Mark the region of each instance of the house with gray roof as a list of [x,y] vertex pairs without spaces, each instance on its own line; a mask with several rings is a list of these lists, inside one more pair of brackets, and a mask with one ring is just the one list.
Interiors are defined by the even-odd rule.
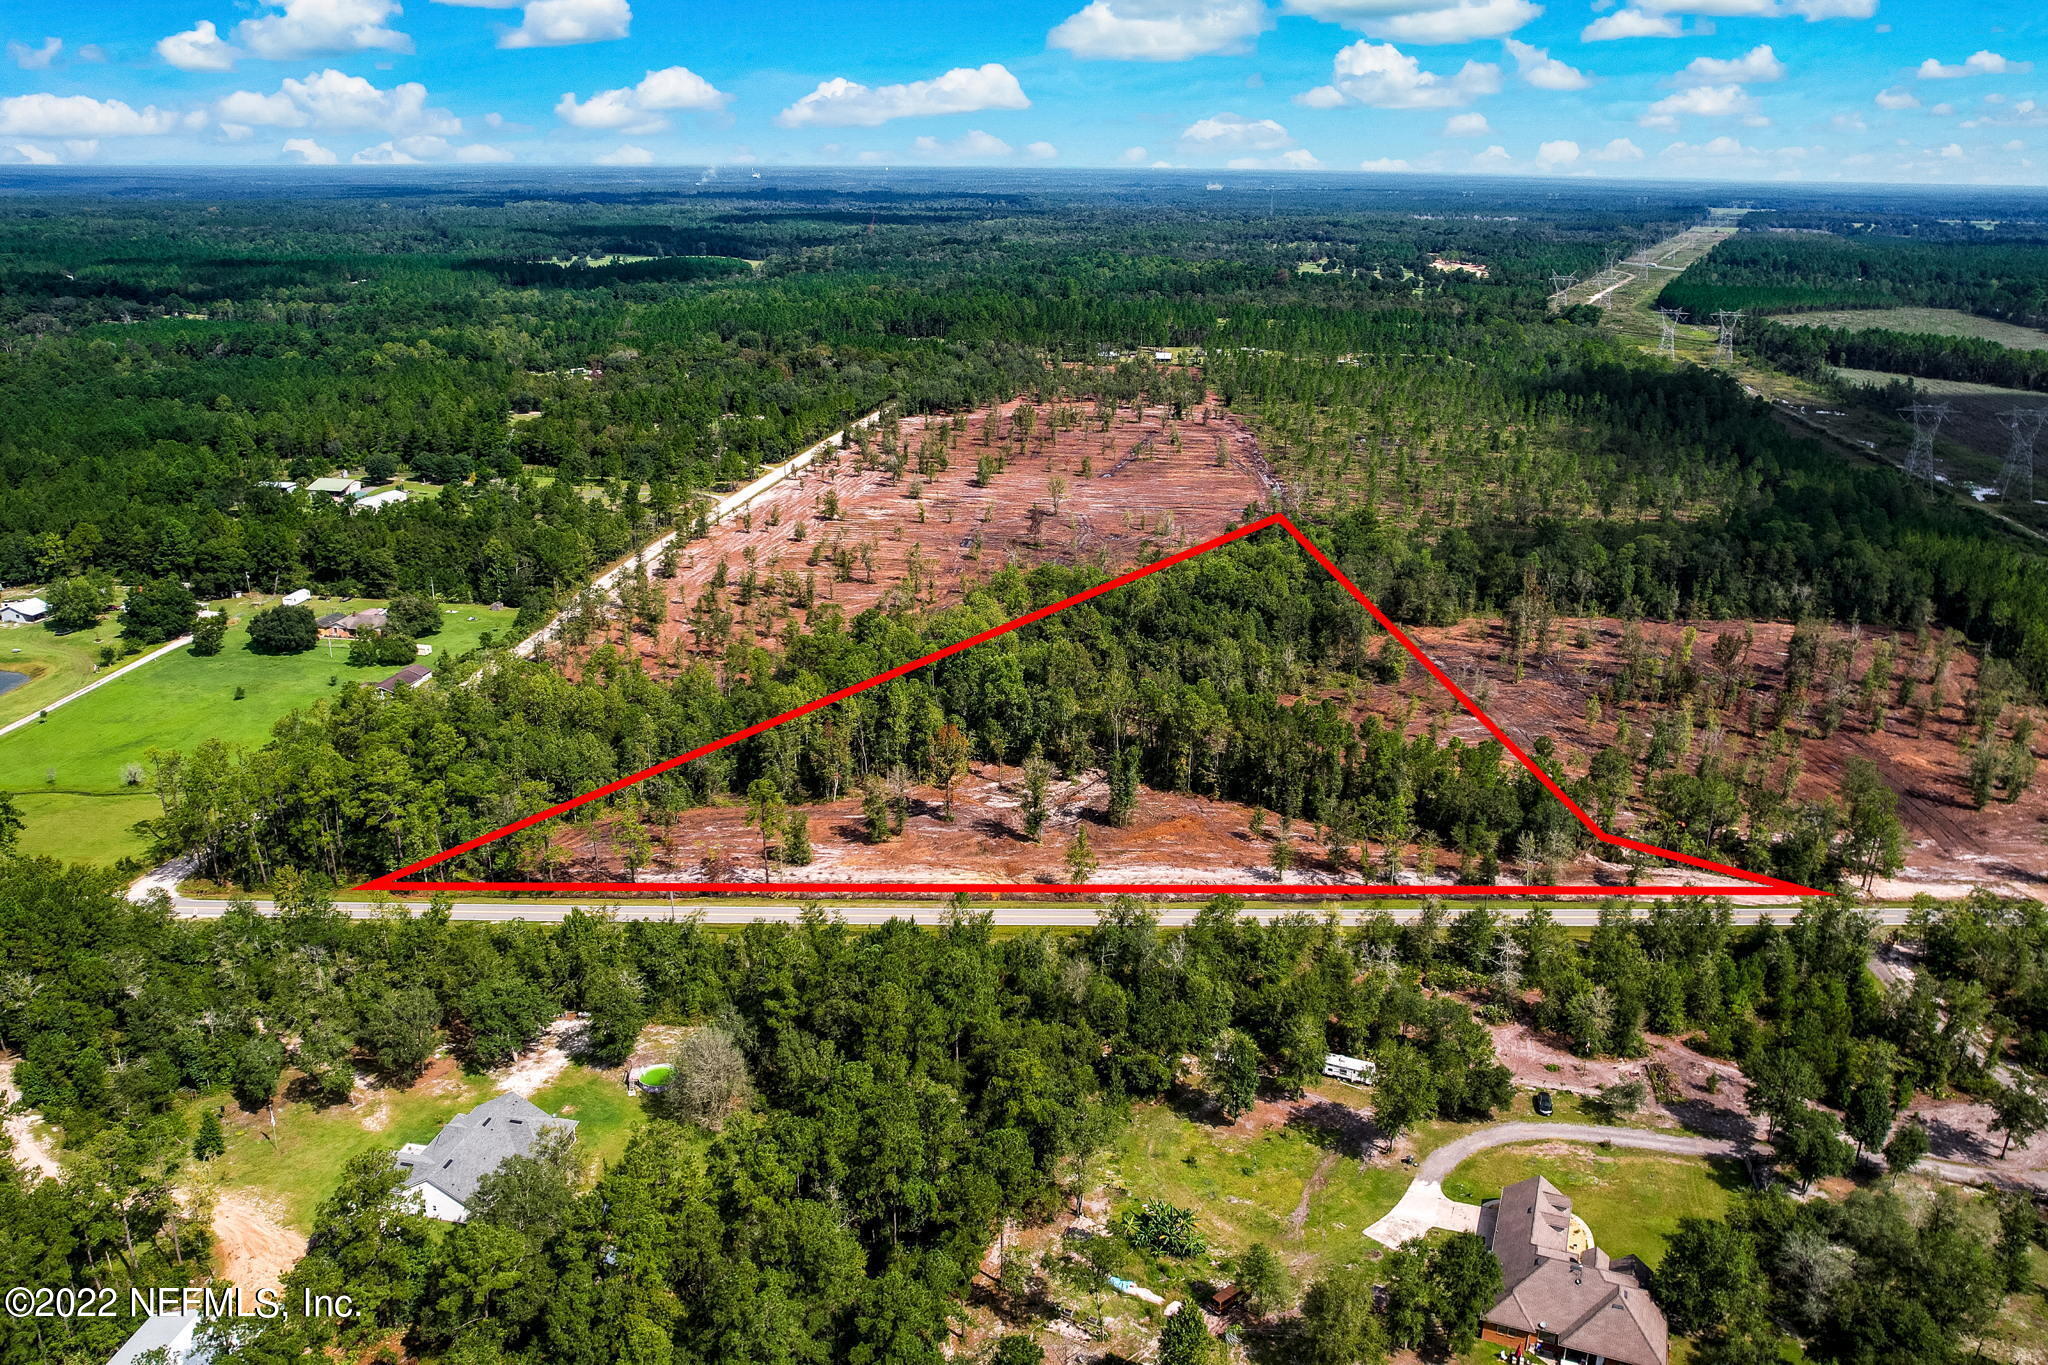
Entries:
[[1483,1339],[1570,1365],[1668,1365],[1668,1330],[1664,1316],[1648,1292],[1648,1270],[1634,1255],[1612,1259],[1593,1243],[1589,1228],[1573,1214],[1570,1199],[1543,1177],[1531,1177],[1506,1188],[1499,1200],[1483,1209],[1479,1228],[1502,1267],[1504,1288],[1501,1299],[1482,1315]]
[[530,1154],[542,1135],[553,1130],[574,1135],[577,1122],[551,1115],[517,1094],[504,1094],[450,1120],[428,1144],[407,1143],[393,1157],[405,1177],[404,1187],[416,1191],[425,1214],[453,1224],[465,1221],[480,1181],[510,1157]]

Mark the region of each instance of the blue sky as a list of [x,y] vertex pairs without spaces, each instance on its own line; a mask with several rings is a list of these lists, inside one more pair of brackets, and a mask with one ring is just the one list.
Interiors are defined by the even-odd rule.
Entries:
[[1530,173],[1585,176],[2042,184],[2048,171],[2048,6],[2017,0],[969,0],[956,3],[685,0],[87,0],[0,12],[0,162],[88,164],[947,164]]

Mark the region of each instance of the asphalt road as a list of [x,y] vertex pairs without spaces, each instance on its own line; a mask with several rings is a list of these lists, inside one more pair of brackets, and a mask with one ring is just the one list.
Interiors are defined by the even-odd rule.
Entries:
[[[763,904],[745,901],[607,901],[596,899],[583,904],[611,909],[620,920],[670,920],[697,916],[709,924],[742,924],[760,920],[794,920],[800,912],[788,903]],[[1006,926],[1087,927],[1096,923],[1098,906],[1086,903],[1023,903],[989,906],[995,925]],[[872,925],[898,918],[936,924],[945,912],[944,904],[936,898],[918,903],[883,901],[823,902],[831,912],[849,924]],[[450,913],[455,920],[559,922],[572,905],[508,902],[455,902]],[[1779,902],[1737,901],[1732,907],[1735,922],[1748,924],[1767,916],[1780,923],[1788,922],[1802,906],[1798,899]],[[1595,925],[1601,908],[1598,903],[1558,902],[1546,906],[1561,925],[1583,927]],[[1241,912],[1250,918],[1269,919],[1293,912],[1322,913],[1323,903],[1251,902]],[[226,912],[228,901],[175,896],[172,904],[177,915],[190,918],[215,918]],[[1190,924],[1202,906],[1200,900],[1162,902],[1154,908],[1161,924],[1171,927]],[[389,912],[390,902],[339,902],[337,908],[354,918],[374,918]],[[1876,908],[1881,923],[1903,924],[1909,912],[1904,906]],[[1505,917],[1516,917],[1531,908],[1518,902],[1502,902],[1492,907]],[[1420,914],[1419,904],[1390,908],[1396,921],[1412,920]],[[1350,903],[1341,910],[1347,919],[1355,917],[1362,907]],[[1464,907],[1452,896],[1444,901],[1454,913]],[[418,910],[428,903],[421,899],[405,903]]]

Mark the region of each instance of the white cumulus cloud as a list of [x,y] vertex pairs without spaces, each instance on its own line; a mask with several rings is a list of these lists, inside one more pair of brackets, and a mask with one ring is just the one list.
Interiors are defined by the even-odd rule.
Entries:
[[1341,25],[1374,37],[1418,44],[1459,43],[1506,36],[1540,16],[1543,7],[1528,0],[1287,0],[1286,11]]
[[1360,171],[1383,173],[1394,173],[1411,171],[1412,167],[1405,159],[1383,157],[1362,161],[1359,166]]
[[634,145],[622,145],[612,151],[601,155],[595,159],[597,164],[612,166],[642,166],[651,165],[654,160],[653,154],[648,149]]
[[1946,65],[1934,58],[1927,58],[1917,69],[1916,74],[1921,79],[1955,79],[1979,75],[2023,74],[2032,70],[2032,62],[2015,62],[1987,50],[1980,50],[1967,58],[1960,64]]
[[1740,85],[1691,86],[1652,104],[1638,122],[1643,127],[1675,129],[1681,117],[1722,118],[1739,118],[1755,127],[1765,123],[1755,99]]
[[632,14],[627,0],[534,0],[523,7],[522,24],[501,34],[497,46],[510,49],[562,46],[623,39],[629,35]]
[[384,90],[369,81],[331,68],[300,78],[285,78],[277,91],[267,94],[249,91],[236,91],[216,102],[215,115],[224,122],[261,126],[375,130],[394,135],[447,136],[461,131],[461,121],[445,109],[427,106],[427,87],[412,81]]
[[1445,76],[1423,70],[1417,59],[1401,52],[1394,44],[1374,44],[1361,40],[1339,51],[1334,60],[1332,82],[1304,93],[1298,101],[1311,107],[1330,108],[1352,103],[1381,108],[1440,108],[1464,106],[1479,96],[1497,93],[1501,87],[1500,67],[1468,60],[1455,75]]
[[1894,87],[1879,92],[1874,98],[1874,102],[1881,108],[1894,111],[1919,107],[1920,102],[1917,96],[1902,88]]
[[1449,116],[1442,131],[1444,135],[1455,137],[1475,137],[1489,135],[1492,130],[1485,115],[1477,112],[1468,112]]
[[1246,151],[1272,151],[1293,146],[1293,138],[1285,127],[1272,119],[1251,120],[1229,111],[1193,122],[1179,135],[1182,147],[1192,153]]
[[32,47],[20,41],[9,41],[6,45],[7,56],[16,66],[24,70],[41,70],[49,68],[63,49],[63,39],[56,37],[46,37],[40,47]]
[[1696,58],[1674,77],[1675,83],[1688,86],[1765,83],[1781,80],[1787,72],[1784,64],[1777,58],[1769,45],[1759,45],[1738,58],[1724,60],[1704,56]]
[[685,67],[677,66],[648,72],[637,85],[601,92],[580,103],[572,92],[565,93],[554,107],[557,117],[573,126],[595,129],[621,129],[634,134],[656,131],[667,126],[666,111],[712,112],[723,108],[731,97]]
[[1176,61],[1202,55],[1247,51],[1258,34],[1271,27],[1272,19],[1261,0],[1092,0],[1086,7],[1067,18],[1048,33],[1048,45],[1085,59]]
[[201,19],[191,30],[166,36],[155,45],[155,51],[169,65],[185,71],[226,71],[232,69],[243,53],[218,35],[214,22]]
[[243,21],[234,28],[234,42],[253,56],[275,60],[289,60],[311,55],[376,50],[398,52],[412,52],[410,37],[389,27],[386,21],[400,13],[398,0],[279,0],[269,7],[278,11]]
[[1026,157],[1035,160],[1050,160],[1058,157],[1058,150],[1056,146],[1046,141],[1041,140],[1028,143],[1024,150]]
[[1625,137],[1616,137],[1603,146],[1587,154],[1589,160],[1605,162],[1621,162],[1641,160],[1645,155],[1642,149],[1631,140]]
[[977,68],[955,68],[934,79],[874,87],[838,77],[826,81],[776,116],[781,126],[875,126],[895,118],[967,113],[991,109],[1023,109],[1031,105],[1014,76],[1000,63],[989,63]]
[[334,165],[339,160],[335,152],[310,138],[300,137],[284,140],[280,151],[283,155],[295,157],[303,164],[314,165]]
[[1584,89],[1592,83],[1584,72],[1550,56],[1547,50],[1507,38],[1504,45],[1517,64],[1518,73],[1523,82],[1538,89],[1565,91]]
[[149,106],[138,110],[117,99],[102,100],[82,95],[60,96],[46,92],[0,98],[0,134],[60,138],[91,138],[160,135],[195,126],[192,118]]
[[1681,19],[1668,15],[1647,13],[1637,8],[1626,8],[1597,18],[1581,30],[1581,42],[1609,41],[1636,38],[1675,38],[1686,35]]
[[1271,156],[1247,156],[1230,158],[1225,164],[1227,169],[1247,171],[1267,170],[1288,171],[1302,171],[1320,169],[1323,164],[1313,154],[1305,149],[1297,148]]
[[37,144],[28,142],[0,143],[0,163],[39,165],[58,165],[63,161],[57,154]]

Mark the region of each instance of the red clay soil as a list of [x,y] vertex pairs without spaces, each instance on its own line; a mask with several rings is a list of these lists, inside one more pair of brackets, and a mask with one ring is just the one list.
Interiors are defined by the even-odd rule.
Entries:
[[[903,419],[896,440],[912,459],[900,477],[886,467],[881,433],[872,431],[768,492],[698,540],[677,539],[677,576],[654,580],[666,595],[668,615],[653,634],[633,631],[632,646],[653,671],[670,672],[689,657],[723,653],[699,638],[689,622],[722,561],[731,585],[722,596],[738,616],[733,633],[765,643],[810,613],[795,599],[808,579],[819,603],[834,603],[849,618],[886,599],[906,605],[943,606],[1007,565],[1092,564],[1110,572],[1136,567],[1231,528],[1277,487],[1255,440],[1239,418],[1212,406],[1175,420],[1169,407],[1116,407],[1105,430],[1093,403],[1064,404],[1056,432],[1053,405],[1039,405],[1019,456],[1014,423],[1021,399],[994,409]],[[944,440],[948,467],[927,475],[917,473],[917,452]],[[735,606],[737,584],[751,567],[767,589],[745,608]],[[1009,458],[987,487],[976,486],[979,457],[1008,450]],[[621,643],[623,627],[616,624],[573,653],[572,674],[599,642]],[[850,579],[834,568],[841,547],[853,557]],[[828,492],[838,497],[838,516],[825,517]]]
[[[1883,896],[1953,895],[1972,885],[1991,885],[2038,897],[2048,892],[2048,786],[2036,781],[2017,802],[1995,799],[1983,810],[1974,809],[1969,788],[1969,728],[1963,703],[1973,686],[1979,662],[1960,648],[1950,656],[1942,706],[1929,712],[1924,727],[1892,697],[1881,732],[1867,727],[1851,700],[1851,716],[1825,740],[1810,721],[1792,723],[1793,745],[1804,769],[1794,793],[1802,801],[1837,795],[1848,759],[1865,757],[1900,797],[1900,813],[1909,833],[1908,865],[1897,877],[1872,888]],[[1619,718],[1610,706],[1590,725],[1584,713],[1587,698],[1603,691],[1620,670],[1624,625],[1616,620],[1585,621],[1593,641],[1584,649],[1571,642],[1580,622],[1565,622],[1548,657],[1528,663],[1517,682],[1501,624],[1481,619],[1448,628],[1411,627],[1408,632],[1521,745],[1549,735],[1570,774],[1583,774],[1592,754],[1614,742]],[[1754,672],[1752,716],[1765,717],[1781,688],[1791,624],[1760,621],[1746,662]],[[1729,766],[1763,754],[1768,738],[1760,719],[1746,726],[1723,716]],[[1894,676],[1926,683],[1932,664],[1910,635],[1891,635],[1895,650]],[[1705,677],[1719,674],[1709,652],[1715,636],[1745,629],[1742,622],[1699,622],[1695,661]],[[1648,654],[1667,656],[1685,628],[1683,623],[1641,623]],[[2037,708],[2011,707],[1999,738],[2010,739],[2014,721],[2027,712],[2036,716],[2034,753],[2048,760],[2048,729]],[[1662,707],[1637,701],[1623,708],[1640,746]],[[1430,704],[1417,709],[1429,715],[1440,688],[1417,669],[1399,691]],[[1485,733],[1476,721],[1460,713],[1449,715],[1441,733],[1477,742]],[[1881,632],[1863,633],[1849,675],[1860,680]],[[1390,715],[1398,704],[1383,694],[1366,705]],[[1615,824],[1624,833],[1634,824],[1625,811]]]

